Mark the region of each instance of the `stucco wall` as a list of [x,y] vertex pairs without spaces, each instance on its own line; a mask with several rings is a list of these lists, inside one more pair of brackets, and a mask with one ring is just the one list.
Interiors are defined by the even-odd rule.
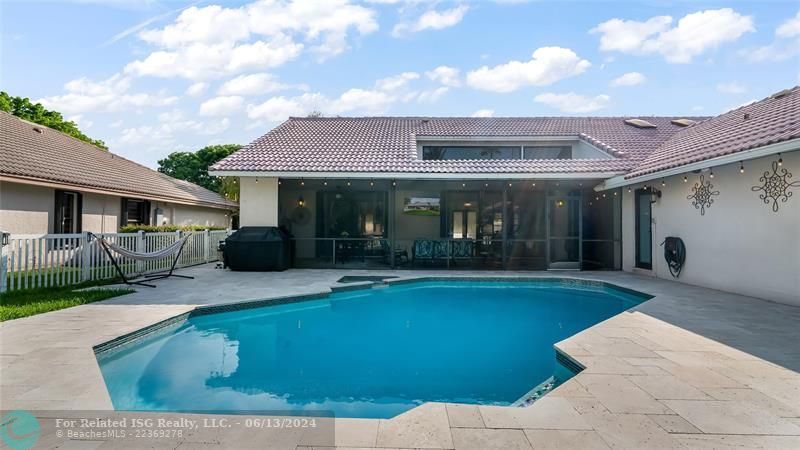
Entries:
[[[653,271],[643,271],[661,278],[671,278],[660,244],[668,236],[678,236],[685,242],[687,249],[686,263],[678,281],[800,306],[800,195],[800,188],[794,188],[794,195],[785,203],[778,201],[779,209],[777,213],[759,198],[759,192],[752,191],[752,187],[763,184],[758,180],[778,157],[774,156],[745,162],[745,173],[740,175],[738,163],[714,168],[713,191],[719,191],[719,195],[713,196],[714,202],[702,215],[686,197],[692,194],[692,187],[699,182],[700,174],[687,173],[688,183],[683,183],[683,174],[667,178],[665,187],[661,187],[661,179],[648,183],[662,191],[662,196],[653,206]],[[623,270],[634,271],[635,239],[635,218],[634,195],[623,188]],[[794,175],[790,180],[800,180],[800,150],[782,155],[785,168]],[[710,174],[706,171],[702,173],[707,182]]]
[[240,226],[278,226],[278,178],[252,177],[240,177]]
[[83,208],[82,225],[83,231],[87,231],[97,233],[116,232],[118,228],[121,203],[120,197],[115,196],[91,193],[83,193]]
[[0,182],[0,229],[13,234],[44,234],[53,229],[52,217],[54,206],[54,190],[50,188],[5,182]]

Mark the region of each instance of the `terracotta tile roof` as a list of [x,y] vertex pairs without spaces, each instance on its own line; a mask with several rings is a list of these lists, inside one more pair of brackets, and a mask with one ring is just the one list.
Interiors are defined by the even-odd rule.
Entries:
[[[644,117],[657,128],[643,129],[624,124],[625,117],[548,117],[510,118],[416,117],[354,117],[350,118],[291,118],[244,148],[213,166],[214,171],[302,172],[441,173],[585,173],[592,172],[623,173],[629,171],[675,133],[684,128],[671,123],[672,117]],[[564,136],[585,140],[614,157],[608,159],[541,160],[478,160],[421,161],[417,159],[416,148],[417,140],[427,137],[505,137],[559,137]]]
[[631,178],[743,151],[800,137],[800,87],[795,87],[760,101],[709,119],[681,130],[657,148],[624,178]]
[[191,183],[173,178],[49,128],[22,120],[0,110],[0,175],[102,190],[122,195],[133,196],[139,194],[144,197],[168,201],[174,201],[228,209],[237,205],[233,202],[228,201],[216,193]]

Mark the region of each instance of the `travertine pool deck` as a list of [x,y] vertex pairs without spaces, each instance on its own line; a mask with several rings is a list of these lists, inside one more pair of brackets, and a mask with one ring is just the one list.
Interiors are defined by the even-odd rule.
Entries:
[[[153,448],[314,448],[318,445],[346,448],[441,448],[445,449],[538,448],[800,448],[800,308],[623,272],[541,273],[536,272],[295,270],[278,273],[240,273],[218,270],[208,265],[181,271],[196,276],[195,280],[172,279],[159,281],[157,289],[141,288],[135,293],[105,301],[0,324],[0,410],[35,410],[48,430],[48,410],[113,410],[94,355],[93,346],[203,305],[325,292],[343,275],[395,275],[405,278],[430,276],[559,277],[604,281],[653,295],[653,299],[560,342],[557,346],[587,369],[527,408],[428,403],[389,420],[335,419],[335,443],[303,430],[269,435],[258,433],[223,434],[210,428],[174,440],[148,441]],[[99,438],[68,442],[74,448],[118,448],[122,443]],[[44,432],[37,448],[55,447],[61,443]],[[127,448],[136,448],[143,443],[126,441]],[[152,417],[166,417],[170,414],[144,413]]]

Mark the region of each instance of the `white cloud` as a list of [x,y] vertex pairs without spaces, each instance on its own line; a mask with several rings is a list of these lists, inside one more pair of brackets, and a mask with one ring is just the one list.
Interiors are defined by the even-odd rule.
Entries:
[[196,82],[189,86],[186,91],[186,95],[194,97],[201,95],[207,91],[209,84],[205,82]]
[[352,88],[346,91],[336,98],[330,98],[320,93],[305,93],[299,96],[291,97],[280,96],[271,98],[260,104],[247,104],[247,114],[250,119],[259,122],[279,122],[293,116],[304,116],[313,111],[319,111],[327,115],[335,115],[353,113],[364,115],[375,115],[385,113],[393,102],[397,101],[398,97],[388,92],[376,90]]
[[567,113],[587,113],[599,110],[608,106],[611,98],[607,95],[598,95],[594,97],[588,97],[570,92],[565,94],[545,93],[535,96],[534,101],[556,108],[561,111]]
[[456,87],[460,86],[461,82],[459,75],[459,69],[442,65],[430,71],[424,72],[429,79],[447,86]]
[[131,78],[116,74],[107,79],[100,81],[94,81],[84,77],[69,81],[64,86],[66,93],[61,95],[46,97],[36,100],[48,108],[57,110],[65,114],[73,114],[78,115],[90,112],[115,112],[148,106],[158,107],[174,104],[179,98],[175,96],[169,96],[166,92],[162,91],[156,94],[138,93],[130,93]]
[[771,44],[754,48],[743,49],[740,53],[747,61],[755,63],[764,62],[775,62],[787,60],[800,54],[800,11],[797,15],[783,22],[775,31],[775,38]]
[[743,83],[732,81],[734,82],[720,83],[716,85],[716,90],[721,93],[730,94],[741,94],[747,92],[747,88]]
[[695,57],[724,44],[738,40],[744,33],[756,31],[751,17],[742,15],[729,7],[715,10],[706,10],[688,14],[680,19],[675,27],[671,27],[673,20],[671,16],[657,16],[642,22],[630,20],[612,19],[598,25],[590,31],[601,34],[600,49],[606,51],[617,51],[634,54],[659,54],[671,63],[689,63]]
[[800,11],[795,16],[787,20],[780,25],[775,31],[775,35],[780,38],[789,38],[794,37],[800,35]]
[[218,91],[218,95],[259,95],[297,87],[301,89],[306,89],[307,87],[303,85],[291,85],[279,82],[275,76],[267,73],[257,73],[259,74],[242,75],[227,81],[222,85]]
[[263,69],[276,67],[296,58],[303,49],[303,44],[296,43],[285,35],[277,35],[268,42],[260,41],[239,45],[229,42],[215,44],[197,43],[175,50],[153,52],[142,60],[137,60],[126,65],[125,72],[137,76],[149,76],[169,78],[174,77],[181,77],[193,80],[213,79],[235,74],[250,69]]
[[78,114],[67,118],[67,120],[73,122],[81,129],[88,129],[92,127],[93,121],[86,119],[82,114]]
[[181,143],[187,140],[181,135],[191,136],[198,135],[208,136],[220,134],[229,128],[231,121],[227,118],[202,122],[186,118],[181,110],[175,109],[157,115],[158,122],[157,124],[126,128],[120,131],[118,138],[112,142],[114,148],[125,147],[134,148],[138,151],[144,150],[148,152],[154,153],[188,149],[186,145]]
[[417,101],[421,103],[433,103],[437,102],[440,98],[448,92],[450,88],[446,86],[442,86],[437,88],[420,92],[417,96]]
[[511,92],[525,86],[545,86],[556,82],[562,79],[578,75],[582,73],[592,65],[589,61],[579,58],[575,52],[569,49],[558,47],[543,47],[535,50],[530,61],[513,61],[493,67],[483,66],[467,74],[467,84],[476,89],[498,92]]
[[354,89],[350,89],[342,94],[338,99],[332,101],[328,109],[334,113],[344,113],[358,111],[363,114],[371,115],[384,113],[395,99],[388,93],[374,90]]
[[495,112],[493,109],[479,109],[471,114],[471,117],[493,117]]
[[383,91],[396,91],[405,88],[410,82],[419,78],[419,74],[415,72],[406,72],[393,76],[381,79],[376,82],[376,89]]
[[379,29],[375,11],[364,6],[351,4],[348,0],[261,0],[233,8],[214,5],[187,8],[171,23],[162,28],[142,30],[137,36],[145,42],[159,48],[142,59],[131,62],[126,68],[126,72],[137,76],[180,77],[195,80],[213,79],[236,74],[249,69],[266,69],[279,66],[295,58],[306,49],[322,59],[339,54],[348,48],[347,38],[354,33],[365,35]]
[[425,12],[413,22],[403,22],[399,23],[393,28],[392,35],[396,37],[427,30],[438,30],[454,26],[460,22],[469,9],[468,5],[459,5],[455,7],[447,10],[439,11],[433,9]]
[[691,108],[693,112],[694,111],[702,111],[705,109],[703,106],[699,105],[696,105]]
[[219,96],[210,99],[204,102],[200,105],[199,114],[202,116],[226,116],[238,112],[242,107],[244,100],[241,96]]
[[610,82],[610,86],[615,87],[628,86],[632,86],[641,84],[646,81],[646,77],[642,74],[638,72],[630,72],[624,74],[620,77],[616,78]]

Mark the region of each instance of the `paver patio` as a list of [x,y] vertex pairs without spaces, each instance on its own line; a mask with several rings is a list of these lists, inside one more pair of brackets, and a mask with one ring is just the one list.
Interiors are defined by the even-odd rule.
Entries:
[[[203,305],[325,292],[343,275],[390,274],[405,278],[430,276],[563,277],[605,281],[654,295],[653,299],[560,342],[557,347],[587,368],[528,408],[427,403],[389,420],[335,419],[335,442],[301,431],[276,435],[244,433],[235,438],[208,430],[152,445],[173,448],[315,448],[320,445],[360,448],[800,448],[800,309],[747,297],[621,272],[544,273],[429,271],[290,270],[282,273],[240,273],[217,270],[208,264],[183,271],[195,276],[195,280],[163,280],[157,289],[140,288],[135,294],[0,324],[0,408],[38,410],[113,410],[92,349],[95,345]],[[88,440],[74,443],[86,448],[119,447],[118,441]],[[43,435],[40,445],[54,446],[61,442]],[[45,431],[48,426],[47,412],[39,412]],[[154,418],[170,414],[144,413]]]

